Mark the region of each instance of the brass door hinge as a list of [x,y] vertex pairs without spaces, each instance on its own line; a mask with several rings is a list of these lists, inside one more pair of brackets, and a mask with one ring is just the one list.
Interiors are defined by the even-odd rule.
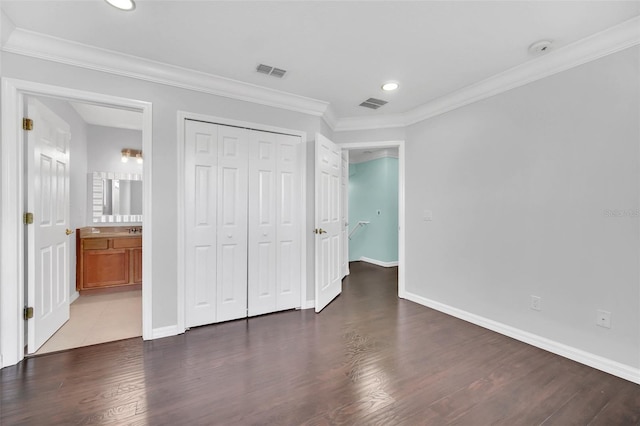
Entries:
[[24,320],[27,320],[33,318],[34,314],[34,308],[32,307],[24,307],[23,316]]
[[23,123],[22,125],[24,130],[30,131],[33,130],[33,120],[28,118],[23,118]]
[[33,224],[34,216],[33,218],[33,213],[27,212],[28,213],[24,213],[23,220],[24,224],[28,225],[29,224]]

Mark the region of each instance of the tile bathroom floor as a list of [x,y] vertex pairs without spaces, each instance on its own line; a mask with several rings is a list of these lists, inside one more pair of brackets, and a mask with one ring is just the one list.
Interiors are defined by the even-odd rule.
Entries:
[[70,319],[35,353],[36,355],[95,344],[141,336],[142,332],[142,292],[139,288],[132,290],[121,290],[96,294],[82,294],[70,305]]

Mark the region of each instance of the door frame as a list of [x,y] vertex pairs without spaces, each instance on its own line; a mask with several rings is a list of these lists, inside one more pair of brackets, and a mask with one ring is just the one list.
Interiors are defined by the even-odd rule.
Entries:
[[405,275],[405,198],[405,140],[393,140],[391,141],[367,142],[341,143],[336,143],[343,149],[349,150],[354,149],[365,149],[369,148],[373,149],[394,148],[398,148],[398,228],[398,297],[402,298],[406,298]]
[[[301,207],[300,246],[303,251],[301,258],[300,309],[307,309],[307,259],[306,255],[308,251],[307,244],[307,187],[307,132],[283,128],[258,123],[178,110],[177,117],[177,151],[176,155],[177,161],[177,200],[184,200],[185,194],[184,164],[185,158],[184,152],[185,146],[185,119],[193,120],[260,131],[286,134],[301,137],[301,147],[298,157],[300,174],[302,179],[301,194]],[[177,333],[184,333],[186,329],[186,287],[185,276],[186,272],[185,263],[185,229],[184,225],[185,215],[184,203],[178,201],[177,224],[177,247],[178,251],[177,262],[177,270],[178,274],[177,287]]]
[[0,246],[0,368],[16,364],[24,358],[24,321],[21,316],[24,305],[24,275],[25,261],[24,250],[25,246],[23,225],[25,172],[23,147],[26,137],[21,125],[26,96],[52,97],[63,100],[89,103],[141,112],[143,124],[142,135],[145,160],[143,171],[144,188],[143,193],[143,226],[146,230],[143,234],[143,272],[145,283],[142,293],[142,309],[143,339],[148,340],[153,337],[152,322],[152,160],[152,104],[148,102],[11,78],[2,78],[1,100],[2,104],[2,141],[0,165],[0,215],[1,221],[0,230],[2,236]]

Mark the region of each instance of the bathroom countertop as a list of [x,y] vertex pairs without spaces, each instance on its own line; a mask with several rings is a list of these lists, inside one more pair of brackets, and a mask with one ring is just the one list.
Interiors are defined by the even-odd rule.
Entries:
[[78,229],[79,238],[97,238],[130,237],[142,237],[142,227],[138,226],[105,226],[103,227],[86,227]]

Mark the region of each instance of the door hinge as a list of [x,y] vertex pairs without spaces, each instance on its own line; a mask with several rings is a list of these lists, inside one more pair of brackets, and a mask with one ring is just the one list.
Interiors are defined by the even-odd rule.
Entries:
[[34,314],[34,308],[32,307],[26,307],[26,306],[24,307],[23,316],[24,320],[27,320],[33,318]]
[[33,120],[28,118],[23,118],[23,122],[22,126],[24,130],[30,131],[33,130]]
[[33,218],[33,213],[28,212],[23,214],[23,220],[24,224],[28,225],[29,224],[33,224],[34,216]]

